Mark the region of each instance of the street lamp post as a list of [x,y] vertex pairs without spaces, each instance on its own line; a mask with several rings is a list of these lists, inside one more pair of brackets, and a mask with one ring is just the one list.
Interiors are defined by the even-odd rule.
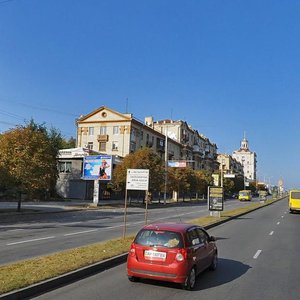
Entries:
[[242,162],[243,170],[243,181],[244,191],[245,189],[245,171],[244,164],[245,160],[243,156],[242,158]]
[[164,191],[164,204],[166,204],[167,194],[167,189],[168,173],[167,175],[168,171],[168,127],[166,127],[165,142],[165,174]]

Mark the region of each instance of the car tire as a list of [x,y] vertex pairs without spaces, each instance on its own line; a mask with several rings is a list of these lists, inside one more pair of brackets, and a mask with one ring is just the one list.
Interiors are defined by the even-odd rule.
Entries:
[[218,262],[218,258],[217,253],[215,253],[212,260],[210,267],[209,265],[209,270],[214,271],[217,269]]
[[195,287],[196,279],[196,270],[194,266],[190,271],[190,272],[185,281],[182,285],[183,289],[187,290],[191,290]]
[[128,276],[128,280],[132,282],[135,282],[139,281],[139,278],[134,276]]

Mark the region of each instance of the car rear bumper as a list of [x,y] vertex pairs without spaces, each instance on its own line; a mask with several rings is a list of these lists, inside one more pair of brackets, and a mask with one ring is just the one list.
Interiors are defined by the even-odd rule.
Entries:
[[186,279],[187,275],[187,268],[185,264],[178,263],[174,263],[169,265],[162,265],[140,262],[133,258],[131,258],[127,264],[127,275],[129,276],[145,278],[171,282],[178,283],[184,283]]

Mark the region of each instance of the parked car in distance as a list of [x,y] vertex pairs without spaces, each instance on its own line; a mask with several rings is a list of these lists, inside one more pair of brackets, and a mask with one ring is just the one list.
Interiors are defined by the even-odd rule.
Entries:
[[214,237],[209,235],[205,229],[197,225],[182,223],[159,223],[144,226],[137,234],[130,248],[127,260],[127,276],[130,281],[135,281],[141,278],[145,278],[171,282],[177,283],[181,284],[184,289],[193,289],[195,285],[197,275],[206,269],[216,270],[218,261],[218,252]]

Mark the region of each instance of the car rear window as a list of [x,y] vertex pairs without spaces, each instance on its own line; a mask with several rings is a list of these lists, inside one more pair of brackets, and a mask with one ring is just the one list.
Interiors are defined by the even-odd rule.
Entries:
[[291,192],[291,198],[296,199],[300,199],[300,192]]
[[137,244],[145,246],[158,246],[168,248],[182,248],[183,246],[182,238],[180,234],[181,233],[171,231],[159,230],[141,230],[137,235],[134,242]]

